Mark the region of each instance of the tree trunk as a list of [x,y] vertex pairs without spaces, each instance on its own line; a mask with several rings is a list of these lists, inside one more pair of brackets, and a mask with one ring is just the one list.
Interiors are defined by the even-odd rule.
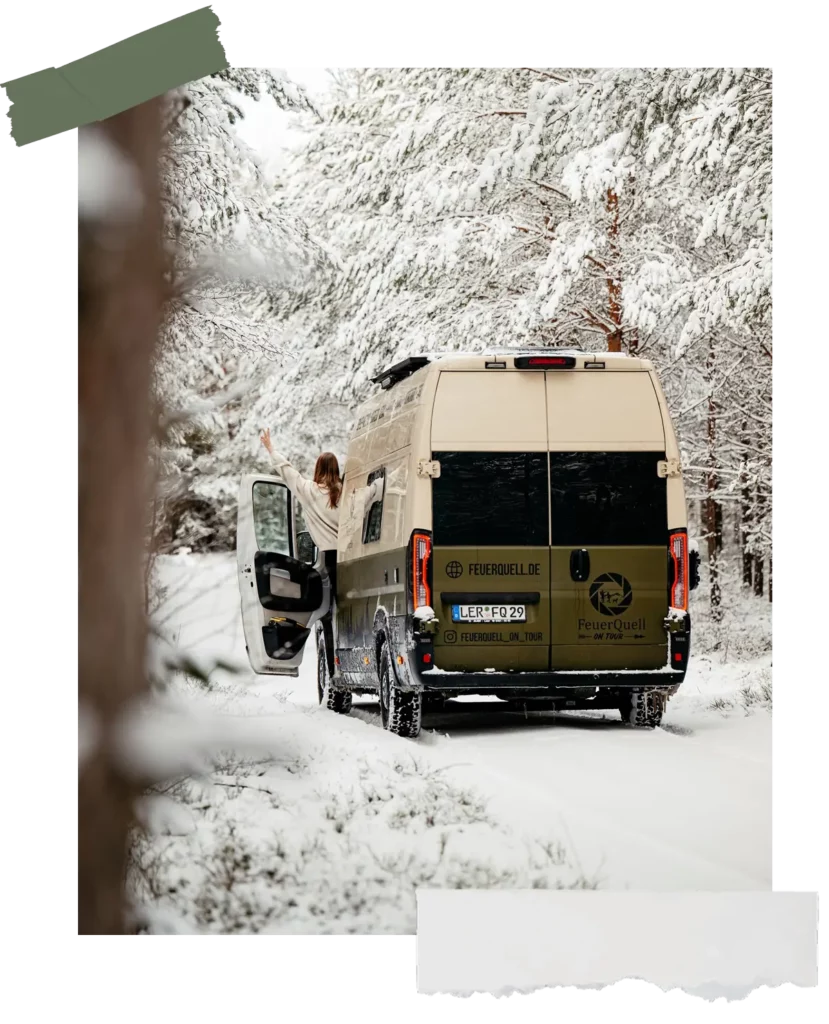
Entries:
[[[607,227],[608,243],[608,258],[605,265],[607,296],[607,319],[611,327],[604,327],[609,352],[622,352],[625,344],[629,354],[634,354],[638,348],[638,331],[634,328],[623,329],[622,283],[620,266],[621,256],[619,245],[620,216],[618,195],[614,189],[608,188],[606,196]],[[628,188],[633,189],[632,179]]]
[[[754,577],[754,591],[755,595],[760,597],[764,596],[765,591],[764,582],[764,566],[762,557],[758,556],[755,557]],[[764,518],[765,510],[765,496],[763,491],[758,487],[756,494],[756,515],[758,523],[762,523]]]
[[770,555],[769,559],[768,570],[768,599],[771,604],[772,602],[772,559]]
[[708,384],[712,391],[708,400],[707,431],[707,469],[706,488],[708,496],[705,501],[705,517],[708,557],[708,571],[710,583],[710,602],[712,617],[716,622],[721,621],[723,616],[719,565],[722,548],[722,506],[716,495],[719,486],[717,440],[717,424],[718,408],[713,396],[713,373],[715,357],[713,338],[709,344],[707,367]]
[[607,333],[608,352],[621,352],[623,339],[622,324],[621,281],[618,275],[619,250],[618,245],[619,223],[619,210],[617,193],[612,189],[607,190],[606,208],[608,215],[608,225],[609,253],[607,264],[608,319],[613,326],[613,330]]
[[[739,535],[742,558],[742,585],[748,588],[752,587],[753,563],[750,536],[753,520],[751,498],[747,469],[747,455],[745,449],[742,458],[740,486],[740,524]],[[747,443],[747,422],[743,420],[741,435],[744,447]]]
[[758,557],[755,560],[754,583],[754,594],[761,597],[765,594],[764,577],[764,563],[762,559]]
[[128,835],[137,785],[121,769],[113,750],[112,727],[130,700],[145,692],[145,627],[142,567],[146,530],[151,361],[157,341],[163,299],[163,264],[158,179],[161,132],[161,100],[152,100],[84,130],[100,132],[134,166],[144,199],[140,214],[130,220],[79,221],[79,703],[82,725],[95,725],[84,734],[95,743],[79,763],[78,874],[79,934],[116,934],[125,931],[123,886]]

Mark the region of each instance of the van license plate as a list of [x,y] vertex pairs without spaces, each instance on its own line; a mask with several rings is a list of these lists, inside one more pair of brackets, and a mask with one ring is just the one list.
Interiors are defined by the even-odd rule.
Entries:
[[526,605],[452,605],[452,621],[457,622],[482,623],[499,623],[526,622]]

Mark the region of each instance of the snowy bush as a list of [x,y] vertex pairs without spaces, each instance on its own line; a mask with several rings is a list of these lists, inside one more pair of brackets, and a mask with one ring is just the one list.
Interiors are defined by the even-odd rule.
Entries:
[[[224,933],[270,932],[413,933],[415,928],[415,889],[424,885],[441,887],[594,888],[601,879],[584,875],[564,845],[556,840],[518,836],[489,815],[484,798],[452,781],[450,770],[430,768],[414,757],[370,762],[363,757],[344,762],[339,752],[319,750],[294,763],[239,762],[231,774],[217,773],[178,784],[179,814],[156,811],[151,830],[135,833],[129,887],[136,906],[169,913],[194,930]],[[282,725],[291,732],[290,712]]]

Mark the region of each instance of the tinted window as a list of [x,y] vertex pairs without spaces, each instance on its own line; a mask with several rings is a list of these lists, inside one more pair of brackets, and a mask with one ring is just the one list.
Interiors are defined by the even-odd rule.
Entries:
[[[372,503],[365,517],[363,543],[370,543],[380,539],[382,518],[384,487],[380,499]],[[366,485],[370,486],[377,478],[384,479],[385,470],[381,468],[369,474]]]
[[262,481],[258,481],[253,484],[252,501],[254,523],[257,546],[262,552],[291,555],[290,545],[289,490],[283,485]]
[[666,543],[667,523],[667,482],[657,474],[657,463],[666,457],[663,452],[588,452],[568,453],[550,452],[552,539],[553,546],[618,545],[650,545]]
[[434,452],[433,457],[441,466],[440,476],[432,480],[433,502],[433,535],[435,545],[507,546],[520,545],[544,546],[548,545],[547,453]]

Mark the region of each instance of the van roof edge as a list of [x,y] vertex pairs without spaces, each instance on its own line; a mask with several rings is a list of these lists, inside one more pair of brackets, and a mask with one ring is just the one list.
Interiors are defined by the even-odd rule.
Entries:
[[555,348],[494,348],[485,350],[467,351],[445,351],[433,352],[423,357],[433,361],[457,358],[487,358],[498,357],[548,355],[557,355],[561,354],[576,355],[597,359],[608,357],[626,359],[633,358],[627,353],[617,353],[602,351],[592,352],[572,347],[559,347]]
[[386,368],[370,379],[372,383],[380,385],[385,391],[432,362],[450,359],[508,357],[559,354],[574,355],[597,359],[602,359],[607,357],[627,359],[631,357],[626,353],[590,352],[571,347],[555,347],[551,348],[521,348],[503,349],[495,348],[483,351],[442,351],[410,356]]

